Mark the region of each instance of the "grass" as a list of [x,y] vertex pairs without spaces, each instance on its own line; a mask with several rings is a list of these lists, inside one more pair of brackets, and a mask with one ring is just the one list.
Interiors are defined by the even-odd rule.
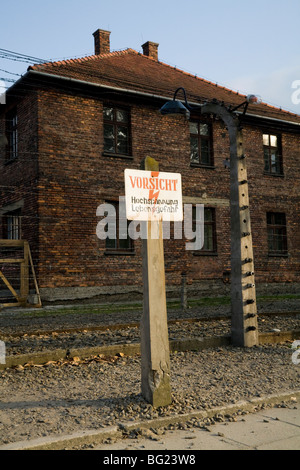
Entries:
[[[62,307],[60,306],[47,309],[26,310],[17,314],[20,317],[36,318],[41,317],[74,315],[78,314],[82,315],[89,314],[105,314],[134,311],[142,311],[142,301],[138,302],[130,303],[113,303],[98,305],[79,305]],[[230,296],[222,296],[218,297],[203,297],[196,299],[189,299],[188,304],[190,308],[210,306],[221,306],[230,305]],[[257,296],[257,302],[288,300],[295,299],[300,299],[300,294],[282,294],[274,296],[268,295]],[[167,300],[167,308],[172,309],[181,309],[181,304],[180,300]]]
[[[94,305],[72,306],[60,307],[48,309],[42,309],[44,310],[37,309],[33,311],[25,311],[19,314],[23,317],[35,317],[58,316],[74,315],[78,314],[82,315],[87,314],[105,314],[129,311],[142,311],[143,306],[142,302],[130,303],[126,304],[118,303],[103,304],[98,306]],[[190,307],[224,305],[230,304],[230,297],[225,297],[213,298],[205,297],[200,299],[191,299],[188,303]],[[167,300],[167,308],[176,309],[181,309],[181,302],[178,300]]]
[[142,303],[136,303],[131,305],[113,304],[105,304],[97,306],[93,305],[76,306],[56,307],[58,308],[53,307],[50,309],[42,309],[44,310],[37,309],[33,311],[26,311],[22,313],[22,317],[32,317],[59,316],[74,315],[78,314],[82,315],[87,314],[101,314],[116,313],[122,311],[134,311],[142,309]]

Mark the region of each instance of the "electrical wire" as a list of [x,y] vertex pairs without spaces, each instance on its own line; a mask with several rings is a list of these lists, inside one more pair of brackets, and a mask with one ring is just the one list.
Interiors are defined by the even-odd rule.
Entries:
[[34,63],[43,63],[47,62],[46,60],[25,54],[20,53],[0,48],[0,58],[2,58],[10,60],[16,60],[21,62]]

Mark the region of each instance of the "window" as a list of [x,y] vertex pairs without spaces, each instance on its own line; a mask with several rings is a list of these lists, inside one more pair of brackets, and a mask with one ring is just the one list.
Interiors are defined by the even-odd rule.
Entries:
[[21,239],[21,209],[19,209],[14,211],[8,212],[4,215],[3,216],[3,224],[4,230],[3,237],[10,240]]
[[192,165],[211,166],[213,165],[212,151],[211,138],[211,126],[207,123],[199,121],[190,121],[190,146],[191,150],[190,159]]
[[267,212],[267,225],[268,243],[268,247],[269,255],[287,255],[287,239],[286,222],[286,218],[285,213],[279,213]]
[[128,223],[129,223],[125,217],[125,214],[122,214],[123,211],[120,212],[119,207],[119,203],[110,201],[106,204],[110,204],[115,207],[115,212],[116,216],[110,223],[114,225],[116,236],[115,238],[106,238],[105,241],[106,253],[133,253],[133,242],[128,235]]
[[[216,225],[215,210],[214,208],[204,207],[204,244],[202,248],[198,253],[208,253],[212,254],[217,252],[216,233]],[[196,208],[197,207],[193,206],[193,229],[195,232],[196,226]]]
[[283,174],[282,165],[281,145],[281,141],[280,136],[268,134],[263,134],[264,163],[264,172],[275,175]]
[[17,115],[15,110],[14,110],[7,114],[6,119],[6,132],[8,143],[7,157],[7,161],[15,160],[18,156],[18,130],[17,126],[18,124],[18,120]]
[[216,232],[215,213],[215,209],[211,208],[204,208],[204,245],[202,249],[202,251],[209,252],[215,252],[217,251],[216,246]]
[[129,111],[124,109],[111,107],[104,107],[103,111],[104,127],[104,152],[107,153],[117,155],[130,155],[131,150],[130,147],[130,126]]

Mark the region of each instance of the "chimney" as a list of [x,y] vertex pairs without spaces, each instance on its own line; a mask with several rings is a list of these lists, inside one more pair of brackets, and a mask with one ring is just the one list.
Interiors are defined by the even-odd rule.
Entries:
[[160,44],[149,41],[148,41],[142,45],[143,50],[143,54],[156,60],[158,60],[158,47],[159,45]]
[[95,54],[95,55],[99,55],[109,53],[110,51],[110,31],[108,31],[99,29],[93,33],[94,38]]

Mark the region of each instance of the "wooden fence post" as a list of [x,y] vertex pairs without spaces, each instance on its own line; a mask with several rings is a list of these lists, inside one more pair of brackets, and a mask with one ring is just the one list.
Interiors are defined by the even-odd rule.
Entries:
[[26,306],[27,302],[27,298],[29,294],[29,262],[28,264],[29,256],[29,247],[28,242],[24,240],[24,260],[21,264],[20,267],[21,272],[20,275],[20,302],[22,306]]
[[[142,222],[147,225],[147,239],[143,239],[143,278],[144,294],[143,313],[141,321],[141,354],[142,394],[146,400],[155,407],[165,406],[171,403],[170,372],[170,361],[167,316],[164,259],[162,227],[162,221],[152,221]],[[145,170],[158,172],[159,168],[158,162],[149,157],[145,159]]]

